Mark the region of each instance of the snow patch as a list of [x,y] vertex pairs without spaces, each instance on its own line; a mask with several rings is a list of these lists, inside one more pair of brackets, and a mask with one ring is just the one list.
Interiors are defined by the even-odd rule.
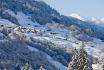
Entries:
[[35,0],[33,1],[43,2],[43,0]]
[[69,16],[76,18],[80,20],[83,20],[84,22],[84,18],[80,16],[80,15],[76,13],[73,13]]
[[85,49],[89,55],[91,55],[96,58],[99,58],[99,56],[102,52],[102,51],[96,48],[90,47],[85,47]]
[[9,13],[9,14],[17,19],[20,25],[25,26],[30,26],[28,25],[32,26],[39,25],[37,22],[35,23],[30,20],[32,19],[29,19],[30,17],[26,15],[22,12],[17,12],[17,15],[13,12],[10,10],[8,10],[4,11]]
[[98,64],[92,64],[92,68],[95,70],[99,70],[98,67],[99,69]]
[[104,23],[104,18],[101,18],[101,22]]
[[11,22],[5,19],[0,19],[0,24],[7,25],[16,25]]
[[[64,65],[57,61],[53,60],[53,58],[47,54],[43,52],[46,56],[49,62],[56,66],[59,70],[67,70],[67,66],[66,68]],[[41,51],[33,47],[29,46],[27,47],[32,51],[40,52],[38,51]]]
[[28,49],[31,51],[39,52],[39,50],[33,47],[29,46],[28,45]]
[[47,56],[47,57],[47,58],[49,62],[50,62],[58,68],[58,70],[67,70],[67,67],[66,67],[62,64],[61,63],[56,61],[52,59],[53,58],[48,55]]

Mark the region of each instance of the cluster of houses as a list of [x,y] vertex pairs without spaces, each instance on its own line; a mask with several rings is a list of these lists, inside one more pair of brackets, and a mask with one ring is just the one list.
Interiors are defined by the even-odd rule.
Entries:
[[25,26],[27,27],[23,26],[17,26],[19,25],[11,26],[1,24],[0,27],[0,32],[3,31],[4,28],[8,34],[10,31],[17,31],[23,33],[32,33],[38,36],[54,36],[54,38],[58,39],[67,40],[67,37],[63,36],[62,37],[59,33],[52,31],[50,31],[52,30],[46,27],[44,28],[41,26],[32,27],[28,26],[30,27]]

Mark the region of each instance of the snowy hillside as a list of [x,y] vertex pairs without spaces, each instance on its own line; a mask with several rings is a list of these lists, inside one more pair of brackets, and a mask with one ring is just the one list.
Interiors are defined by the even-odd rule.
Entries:
[[[70,25],[74,25],[77,26],[82,29],[82,31],[86,32],[89,36],[99,38],[103,40],[104,40],[103,34],[104,36],[104,30],[103,32],[104,27],[97,25],[94,24],[100,24],[101,23],[97,23],[90,21],[86,21],[86,19],[82,17],[81,16],[76,14],[74,14],[70,15],[74,17],[69,17],[62,15],[58,12],[52,8],[43,1],[39,0],[25,0],[27,1],[23,0],[0,0],[0,17],[1,21],[2,19],[10,23],[12,23],[18,25],[26,26],[30,25],[35,26],[44,25],[48,23],[58,23],[63,24],[69,27]],[[100,20],[103,21],[103,18]],[[78,18],[80,19],[75,19]],[[92,22],[93,24],[91,24]]]
[[22,26],[26,26],[31,25],[32,26],[39,25],[36,21],[35,23],[31,21],[32,20],[28,18],[30,17],[26,15],[22,12],[17,12],[17,14],[16,14],[10,10],[6,10],[5,13],[9,13],[9,14],[17,19],[19,24]]
[[[66,59],[71,57],[65,57],[65,56],[64,54],[63,56],[61,51],[63,49],[64,50],[63,54],[69,53],[68,54],[68,55],[72,54],[71,52],[72,50],[70,49],[74,49],[76,46],[76,48],[80,47],[82,43],[81,40],[77,39],[76,36],[81,34],[81,32],[77,34],[76,35],[76,31],[70,30],[66,27],[67,28],[61,28],[62,25],[60,25],[54,26],[56,25],[51,26],[47,26],[43,25],[41,27],[41,25],[37,27],[31,27],[27,26],[29,27],[17,26],[18,25],[14,26],[10,26],[8,27],[4,25],[5,26],[1,26],[0,31],[1,29],[1,33],[3,33],[4,35],[4,39],[3,37],[2,41],[5,40],[5,35],[4,31],[5,30],[9,30],[10,32],[11,33],[6,32],[8,37],[7,40],[9,39],[12,40],[20,40],[20,41],[22,40],[27,43],[25,44],[28,45],[28,49],[33,52],[35,51],[36,52],[44,52],[44,55],[48,56],[47,57],[46,59],[57,68],[62,70],[66,70],[67,68],[67,62],[68,64],[70,60],[66,61],[68,60]],[[85,48],[88,53],[88,55],[92,56],[94,58],[98,59],[100,54],[104,52],[98,48],[100,47],[100,46],[104,44],[101,40],[95,38],[89,37],[93,39],[92,40],[86,41],[85,39]],[[47,50],[46,51],[44,46],[42,49],[42,46],[38,47],[39,43],[38,45],[39,42],[44,44],[48,45],[53,46],[53,48],[53,49],[48,46],[47,46]],[[58,48],[61,50],[59,50],[57,50],[61,52],[59,53],[57,51],[57,56],[53,56],[52,54],[56,54],[53,51],[54,48],[54,50]],[[36,42],[37,44],[37,46],[33,46]],[[3,28],[5,29],[3,31],[2,27]],[[52,28],[54,27],[55,29]],[[3,36],[2,34],[0,35]],[[82,40],[84,41],[83,38]],[[61,53],[61,55],[59,54]],[[72,27],[71,28],[72,30]],[[62,61],[63,60],[65,61]]]
[[24,65],[28,63],[33,69],[34,70],[39,70],[39,69],[41,66],[47,70],[67,70],[69,62],[72,60],[72,55],[73,57],[74,52],[73,52],[75,48],[78,49],[82,46],[83,43],[81,42],[84,42],[84,49],[87,51],[88,55],[88,59],[92,60],[89,62],[94,65],[91,66],[98,68],[96,66],[99,61],[98,61],[101,56],[101,54],[104,54],[104,27],[99,25],[104,23],[104,19],[99,20],[95,18],[87,19],[75,13],[70,15],[69,17],[62,15],[48,5],[42,0],[0,0],[0,69],[3,70],[7,69],[10,70],[14,70],[21,69]]

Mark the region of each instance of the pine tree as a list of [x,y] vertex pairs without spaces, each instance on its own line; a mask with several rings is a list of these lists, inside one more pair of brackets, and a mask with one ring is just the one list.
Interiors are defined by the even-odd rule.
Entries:
[[74,70],[78,68],[77,64],[78,52],[76,48],[74,51],[74,56],[72,58],[72,62],[70,62],[68,69],[69,70]]
[[84,44],[82,44],[82,46],[77,50],[76,48],[74,51],[74,55],[72,59],[72,60],[69,65],[68,70],[92,70],[92,66],[90,65],[87,57],[87,53],[84,49]]
[[31,64],[30,66],[27,62],[26,65],[22,67],[22,69],[20,70],[33,70],[31,66]]

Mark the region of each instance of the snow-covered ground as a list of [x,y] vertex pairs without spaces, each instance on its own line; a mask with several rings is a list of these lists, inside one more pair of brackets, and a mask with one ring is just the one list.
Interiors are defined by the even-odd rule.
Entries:
[[28,18],[30,17],[26,15],[22,12],[17,12],[17,14],[16,14],[10,10],[6,10],[5,12],[7,12],[12,16],[16,18],[21,26],[27,26],[31,25],[32,26],[39,25],[36,21],[34,24],[34,21],[33,23],[31,19]]
[[99,69],[98,64],[92,64],[92,66],[93,70],[99,70],[98,67]]
[[43,0],[35,0],[33,1],[43,2]]
[[39,50],[33,47],[29,46],[28,45],[28,49],[31,51],[39,52]]
[[0,17],[0,24],[7,25],[16,25],[11,22],[5,19],[1,19]]
[[[78,40],[78,39],[73,36],[73,34],[72,34],[73,32],[71,30],[68,30],[67,28],[61,28],[56,26],[51,26],[50,28],[49,26],[45,26],[45,25],[43,25],[41,26],[40,24],[38,27],[31,27],[31,26],[18,26],[16,28],[14,28],[13,32],[15,32],[15,33],[20,35],[20,34],[23,34],[27,36],[27,40],[29,40],[30,37],[34,39],[39,40],[43,42],[45,41],[46,42],[47,41],[47,42],[50,42],[59,47],[63,47],[68,49],[70,49],[70,48],[75,48],[76,47],[76,48],[79,48],[82,45],[82,42]],[[85,42],[85,49],[88,52],[89,55],[93,56],[94,58],[99,58],[99,55],[104,52],[101,51],[99,48],[101,46],[104,44],[104,42],[102,42],[101,40],[95,38],[93,38],[93,40],[88,42]],[[64,65],[59,62],[55,61],[52,57],[45,53],[45,55],[47,56],[47,59],[49,60],[50,63],[52,63],[53,65],[56,66],[58,69],[60,69],[60,70],[67,70],[67,67],[65,67]],[[20,22],[19,23],[21,23],[21,25],[23,24],[24,25],[27,24],[28,21],[30,23],[30,20],[27,19],[27,16],[25,16],[24,14],[19,12],[19,14],[14,16],[19,16],[19,18],[17,17],[19,21],[20,20]],[[28,46],[28,48],[30,49],[30,51],[40,52],[40,50],[36,49],[37,48],[31,47],[31,46]],[[22,21],[23,19],[20,19],[20,16],[22,15],[22,17],[21,18],[23,17],[24,19],[27,20],[27,22],[26,21]],[[23,33],[20,32],[19,31],[23,31]],[[34,23],[31,23],[31,24],[34,24]],[[9,13],[11,12],[9,11]],[[2,35],[2,33],[1,34]],[[13,15],[13,14],[12,14]],[[23,16],[24,16],[24,17]],[[4,21],[3,21],[4,22]],[[9,22],[8,22],[9,23]]]
[[[44,53],[49,62],[53,64],[57,69],[62,70],[67,70],[67,67],[66,67],[61,63],[57,61],[56,61],[49,55],[43,52]],[[29,46],[28,47],[30,51],[33,51],[38,52],[42,52],[42,51],[39,50],[33,47]]]
[[[77,48],[81,46],[82,44],[82,42],[78,40],[74,37],[72,36],[74,35],[70,34],[71,33],[66,30],[63,30],[59,29],[61,30],[57,29],[57,28],[50,31],[47,31],[48,28],[44,26],[41,27],[41,25],[38,30],[38,27],[34,28],[36,30],[40,33],[42,33],[42,35],[38,35],[35,33],[29,34],[31,33],[27,33],[27,35],[35,39],[37,39],[43,42],[45,41],[54,43],[56,45],[60,47],[68,48],[72,48],[76,47]],[[85,44],[85,48],[89,55],[94,56],[92,57],[98,58],[101,53],[103,53],[99,48],[100,45],[101,47],[104,43],[100,40],[95,38],[93,38],[93,41],[86,42]],[[64,36],[67,34],[69,33],[69,36],[67,37]],[[56,34],[48,34],[52,32]],[[66,32],[61,32],[64,31]]]
[[57,70],[67,70],[67,66],[66,68],[64,65],[57,61],[53,60],[51,56],[47,55],[47,57],[48,61],[54,65],[59,69]]
[[91,55],[96,58],[99,58],[99,55],[104,52],[102,52],[102,51],[96,48],[89,47],[85,47],[86,50],[89,55]]

